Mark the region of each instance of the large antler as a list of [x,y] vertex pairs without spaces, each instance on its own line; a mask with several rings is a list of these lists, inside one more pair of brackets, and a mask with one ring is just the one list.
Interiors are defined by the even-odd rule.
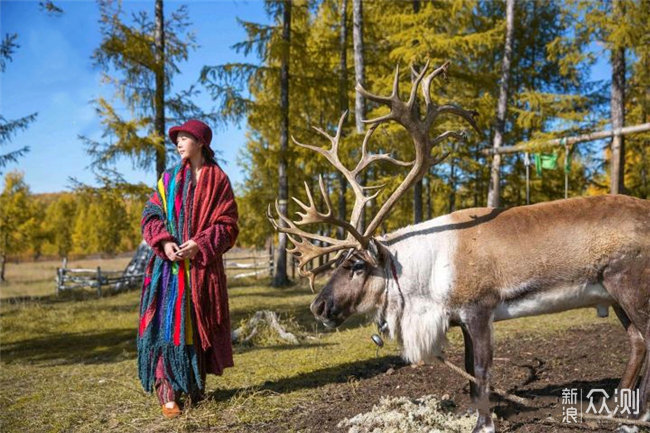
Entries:
[[[441,156],[435,158],[430,154],[433,147],[448,137],[463,139],[463,134],[453,131],[447,131],[433,138],[428,137],[430,129],[438,115],[447,113],[459,116],[465,120],[480,133],[474,119],[476,113],[451,105],[436,105],[431,101],[430,89],[433,79],[440,75],[446,76],[449,61],[425,76],[429,62],[419,72],[413,71],[415,78],[407,103],[399,99],[399,67],[396,68],[392,94],[387,97],[370,94],[359,83],[355,89],[370,100],[390,106],[390,112],[378,118],[365,121],[371,125],[365,135],[361,151],[361,158],[354,169],[350,170],[342,163],[338,155],[338,151],[343,125],[347,112],[343,113],[338,123],[336,134],[332,136],[318,127],[313,128],[332,142],[329,149],[301,143],[291,137],[297,145],[314,151],[324,156],[337,170],[341,172],[352,188],[355,198],[349,223],[333,216],[331,202],[321,177],[319,177],[319,186],[326,208],[325,212],[318,211],[311,192],[306,182],[305,187],[309,205],[293,197],[292,198],[304,212],[297,212],[301,220],[293,221],[281,214],[276,199],[276,209],[279,220],[274,219],[269,205],[266,215],[276,230],[287,234],[295,247],[287,251],[299,259],[299,275],[309,277],[310,285],[313,291],[313,282],[316,274],[330,266],[345,249],[366,249],[374,232],[400,197],[410,186],[423,177],[429,167],[442,161],[449,153],[444,151]],[[359,174],[371,163],[377,161],[385,161],[398,166],[411,168],[406,177],[384,204],[363,233],[358,230],[359,222],[364,206],[379,194],[379,190],[367,196],[366,191],[382,188],[363,186],[357,180]],[[400,123],[412,137],[415,147],[415,159],[410,162],[399,161],[388,154],[368,154],[367,145],[376,128],[382,123],[391,120]],[[349,235],[343,240],[306,232],[297,226],[316,223],[324,223],[343,228]],[[306,270],[305,266],[314,259],[333,252],[337,253],[334,258],[316,269]],[[421,83],[425,106],[424,117],[420,116],[416,100],[417,90]],[[319,246],[309,241],[312,240],[327,244],[327,246]],[[286,224],[280,224],[280,220]]]
[[[481,133],[474,119],[478,114],[453,105],[437,105],[432,102],[430,94],[431,85],[434,78],[440,75],[446,78],[449,61],[425,76],[429,65],[428,61],[419,72],[411,68],[415,78],[407,103],[399,99],[399,66],[396,67],[392,93],[387,97],[372,94],[367,91],[358,82],[356,90],[369,100],[389,106],[391,111],[384,116],[364,121],[374,127],[386,121],[394,120],[403,126],[412,137],[415,149],[415,158],[413,162],[413,166],[405,178],[383,205],[367,227],[364,233],[366,237],[370,237],[388,214],[399,198],[416,182],[422,178],[431,165],[435,165],[443,160],[448,156],[448,152],[443,152],[440,157],[435,158],[430,154],[433,147],[448,137],[463,139],[463,134],[453,131],[447,131],[434,138],[429,137],[430,128],[439,115],[447,113],[459,116],[468,122],[479,134]],[[422,91],[425,104],[423,119],[420,115],[417,103],[417,89],[422,83]]]
[[[310,270],[304,268],[310,261],[323,255],[352,248],[363,249],[367,248],[370,237],[362,235],[357,228],[360,217],[365,204],[376,197],[380,191],[366,197],[365,191],[378,188],[362,186],[357,180],[357,175],[372,162],[383,160],[399,166],[408,166],[413,163],[400,161],[387,154],[368,154],[367,149],[367,144],[377,126],[370,127],[365,135],[362,147],[362,156],[354,169],[350,170],[341,162],[338,152],[343,123],[347,114],[347,110],[339,120],[336,135],[332,136],[318,127],[312,127],[331,141],[331,148],[327,149],[298,142],[293,136],[292,140],[299,146],[313,150],[322,155],[343,174],[354,192],[355,199],[349,223],[333,216],[330,197],[325,188],[322,176],[319,176],[319,187],[324,200],[326,211],[321,213],[315,205],[312,194],[306,181],[305,188],[309,204],[306,204],[294,197],[291,198],[301,207],[304,212],[297,212],[301,219],[297,221],[292,221],[281,214],[277,200],[276,201],[276,211],[280,219],[285,223],[286,227],[282,226],[272,215],[270,205],[267,210],[267,217],[277,231],[286,233],[295,247],[287,251],[294,255],[299,261],[299,272],[301,276],[309,277],[310,286],[313,291],[313,282],[316,274],[325,269],[338,258],[339,254],[320,267]],[[343,228],[348,234],[347,239],[341,240],[304,231],[297,226],[315,223],[327,223]],[[330,245],[326,247],[322,247],[309,242],[310,238]]]

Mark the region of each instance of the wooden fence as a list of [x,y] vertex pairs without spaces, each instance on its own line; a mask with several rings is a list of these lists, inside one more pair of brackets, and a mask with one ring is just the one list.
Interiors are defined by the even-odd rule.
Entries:
[[268,252],[264,251],[256,251],[241,253],[228,253],[224,255],[223,259],[228,278],[235,279],[250,277],[259,278],[260,275],[266,274],[272,277],[273,271],[273,253],[271,249]]
[[57,293],[62,291],[83,288],[91,288],[97,291],[98,296],[102,296],[102,287],[106,286],[114,290],[121,290],[138,287],[142,281],[143,274],[125,276],[123,271],[115,271],[101,270],[101,266],[94,269],[74,268],[76,269],[66,268],[64,262],[64,267],[57,269]]
[[[141,288],[145,269],[151,249],[143,242],[138,248],[132,259],[125,269],[121,271],[100,269],[102,267],[92,268],[68,268],[65,258],[61,268],[57,268],[56,279],[56,290],[57,294],[63,291],[78,289],[93,289],[97,291],[98,297],[102,295],[103,290],[120,291]],[[271,248],[267,251],[247,251],[225,254],[223,258],[225,268],[229,279],[236,279],[248,277],[258,278],[263,274],[273,275],[273,249]]]

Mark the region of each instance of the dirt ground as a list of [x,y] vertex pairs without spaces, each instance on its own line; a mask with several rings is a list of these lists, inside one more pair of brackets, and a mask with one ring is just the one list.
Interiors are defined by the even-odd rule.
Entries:
[[[535,399],[544,408],[540,409],[522,408],[493,396],[492,407],[498,417],[497,427],[500,432],[592,432],[613,431],[617,424],[588,422],[570,425],[562,423],[561,395],[564,388],[582,389],[584,396],[591,389],[603,387],[611,396],[627,361],[628,347],[626,335],[622,328],[605,323],[580,328],[575,328],[562,334],[541,338],[525,337],[496,341],[492,385],[524,397]],[[307,406],[294,408],[285,419],[269,424],[248,426],[251,431],[278,432],[294,431],[309,432],[343,432],[337,425],[341,420],[372,409],[382,396],[404,396],[415,398],[431,394],[451,400],[455,403],[455,412],[464,413],[470,406],[468,383],[441,364],[414,367],[404,364],[398,357],[382,357],[380,352],[380,357],[360,367],[354,366],[340,375],[339,382],[314,389],[313,399]],[[447,358],[459,366],[463,366],[463,350],[458,344],[447,349]]]

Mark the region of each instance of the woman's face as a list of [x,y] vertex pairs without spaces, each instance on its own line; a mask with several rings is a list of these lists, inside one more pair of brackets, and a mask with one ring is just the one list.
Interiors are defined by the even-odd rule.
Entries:
[[201,149],[202,145],[190,134],[180,131],[177,136],[177,149],[180,155],[183,160],[192,158],[201,154]]

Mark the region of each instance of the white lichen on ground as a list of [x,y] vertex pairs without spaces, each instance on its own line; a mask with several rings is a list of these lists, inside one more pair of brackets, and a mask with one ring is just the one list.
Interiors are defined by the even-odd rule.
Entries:
[[338,425],[339,428],[348,428],[348,433],[460,433],[471,432],[476,423],[477,415],[470,415],[459,416],[450,411],[449,407],[455,405],[449,400],[440,400],[430,394],[417,399],[411,399],[404,397],[391,398],[387,397],[382,397],[379,403],[369,412],[359,414],[351,418],[342,420]]

